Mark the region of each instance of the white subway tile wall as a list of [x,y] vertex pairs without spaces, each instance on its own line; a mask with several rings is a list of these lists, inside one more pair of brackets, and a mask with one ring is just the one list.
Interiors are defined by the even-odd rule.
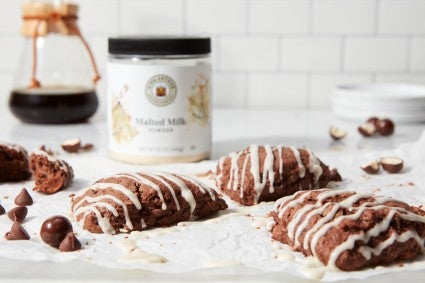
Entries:
[[[266,107],[329,107],[332,88],[339,83],[399,82],[425,83],[425,0],[74,0],[81,5],[80,25],[92,46],[102,72],[104,73],[107,55],[107,37],[113,35],[140,34],[150,35],[157,34],[192,34],[211,35],[213,39],[214,85],[214,106]],[[6,104],[9,90],[13,84],[13,77],[23,45],[23,39],[19,37],[20,14],[19,6],[24,0],[3,0],[0,12],[0,108]],[[101,102],[104,107],[105,95],[105,79],[99,86]]]

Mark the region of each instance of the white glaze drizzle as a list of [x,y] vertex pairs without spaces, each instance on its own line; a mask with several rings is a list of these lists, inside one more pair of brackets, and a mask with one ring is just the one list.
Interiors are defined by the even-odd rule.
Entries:
[[195,185],[204,195],[207,191],[212,200],[215,201],[216,197],[214,189],[209,186],[206,184],[204,185],[200,183],[200,181],[195,178],[192,177],[187,175],[179,175],[179,179],[180,178]]
[[[154,189],[156,192],[161,201],[161,209],[166,211],[167,207],[162,192],[160,188],[157,184],[150,180],[144,177],[137,173],[123,173],[115,175],[115,177],[123,177],[130,178],[137,182],[141,183],[150,187]],[[151,174],[146,173],[146,175],[151,177]],[[173,188],[171,190],[174,192]]]
[[124,186],[119,184],[111,183],[96,183],[91,186],[81,190],[81,191],[77,192],[74,197],[77,198],[77,197],[81,197],[89,191],[112,189],[112,190],[117,191],[121,193],[127,197],[133,204],[136,208],[140,210],[142,207],[137,195],[132,192],[131,190]]
[[169,180],[175,184],[180,188],[182,197],[187,201],[190,207],[191,218],[193,217],[193,213],[196,207],[196,201],[194,197],[193,193],[183,181],[179,178],[171,174],[165,173],[157,173],[158,175],[163,177]]
[[104,234],[115,234],[115,231],[112,226],[109,220],[105,217],[103,217],[98,209],[95,204],[88,205],[90,206],[80,208],[80,210],[76,213],[80,214],[78,213],[84,212],[84,215],[80,221],[78,221],[78,222],[83,224],[88,214],[88,212],[94,213],[97,219],[98,224]]
[[235,190],[237,189],[239,177],[238,176],[239,170],[238,165],[239,157],[241,156],[242,152],[237,152],[239,153],[233,152],[229,154],[231,165],[229,173],[230,174],[229,181],[227,184],[227,189],[231,190],[229,189]]
[[[102,200],[109,199],[122,207],[126,221],[126,226],[131,230],[134,228],[128,212],[128,208],[124,202],[118,198],[109,194],[96,197],[87,196],[88,191],[105,190],[109,189],[119,192],[127,197],[133,204],[136,208],[140,210],[142,206],[139,200],[138,195],[126,187],[120,184],[106,182],[104,183],[96,183],[89,187],[82,190],[75,194],[74,198],[81,198],[72,208],[73,212],[76,217],[84,213],[83,217],[79,221],[84,223],[85,219],[89,213],[94,213],[98,221],[100,227],[104,233],[116,233],[108,219],[103,217],[99,209],[102,207],[110,211],[114,216],[118,216],[118,212],[114,206]],[[176,208],[180,211],[181,207],[177,198],[176,193],[171,183],[173,183],[180,188],[182,197],[187,201],[190,207],[191,219],[196,217],[192,214],[196,208],[196,201],[192,191],[185,182],[190,183],[198,188],[200,192],[204,194],[208,193],[211,199],[215,202],[216,196],[214,190],[207,186],[202,185],[197,179],[187,176],[176,175],[162,172],[158,173],[146,172],[140,173],[124,173],[115,175],[108,178],[129,178],[139,183],[147,185],[155,190],[162,203],[162,209],[166,208],[161,188],[154,182],[146,178],[146,176],[163,184],[170,192],[176,204]],[[146,222],[141,218],[141,223],[142,229],[147,227]]]
[[[126,224],[129,229],[133,229],[133,225],[129,216],[128,209],[123,201],[111,195],[104,195],[97,197],[92,197],[85,194],[91,190],[102,190],[111,189],[119,192],[125,195],[133,204],[136,208],[140,210],[142,206],[138,198],[134,193],[124,186],[112,183],[96,183],[91,186],[75,194],[74,198],[82,197],[72,208],[75,218],[84,213],[83,217],[78,221],[82,224],[90,213],[94,213],[97,219],[97,221],[103,233],[110,234],[114,234],[115,232],[110,222],[106,217],[102,217],[101,213],[99,210],[100,207],[104,207],[108,210],[112,212],[115,217],[117,217],[118,213],[115,207],[108,203],[100,201],[103,199],[109,199],[115,202],[119,205],[122,206],[126,221]],[[81,206],[85,202],[89,203],[89,205]]]
[[[254,180],[254,203],[258,203],[258,200],[266,186],[269,185],[269,192],[272,193],[275,191],[274,184],[276,179],[283,183],[284,164],[283,155],[284,146],[280,145],[273,147],[269,145],[257,146],[259,145],[252,145],[244,151],[237,152],[233,152],[219,160],[218,168],[217,185],[223,189],[223,175],[224,163],[227,162],[230,164],[228,179],[224,189],[236,191],[240,190],[240,198],[243,198],[244,192],[247,188],[245,183],[247,170]],[[308,151],[309,155],[309,165],[308,169],[315,177],[314,184],[309,184],[308,189],[314,188],[323,172],[320,161],[314,155],[311,151]],[[288,147],[293,153],[298,165],[300,178],[304,178],[306,174],[306,168],[302,162],[299,150],[293,147]],[[265,150],[265,155],[264,160],[260,160],[260,149]],[[278,161],[277,170],[274,169],[276,157]],[[239,162],[243,156],[244,159],[240,169]],[[263,161],[263,166],[260,170],[260,161]]]
[[298,164],[299,170],[299,176],[300,178],[304,178],[306,172],[304,164],[303,164],[299,150],[297,148],[290,146],[292,147],[289,147],[292,151],[295,157]]
[[[116,211],[115,207],[110,208],[110,204],[101,201],[101,200],[108,199],[113,201],[122,207],[125,216],[126,222],[126,226],[131,230],[133,229],[133,225],[129,216],[127,205],[120,199],[114,196],[110,195],[104,195],[97,197],[93,197],[87,196],[83,198],[77,203],[73,206],[74,214],[77,218],[81,213],[86,212],[81,210],[80,209],[81,205],[86,202],[93,204],[100,207],[102,206],[107,208],[115,215],[113,216],[118,216],[118,212]],[[83,221],[85,217],[84,215],[83,219]]]
[[[425,223],[425,217],[411,212],[401,207],[393,207],[382,204],[388,201],[394,201],[394,200],[382,197],[373,197],[373,201],[363,203],[356,207],[352,206],[360,200],[372,197],[370,194],[357,194],[353,192],[341,191],[333,191],[326,189],[321,189],[319,193],[314,204],[307,204],[298,210],[293,216],[287,226],[288,233],[288,237],[294,242],[294,246],[300,246],[300,238],[303,232],[308,226],[310,219],[315,215],[322,214],[329,206],[334,205],[326,216],[321,219],[304,235],[303,248],[306,249],[310,248],[313,255],[317,257],[316,247],[320,239],[333,227],[335,227],[345,220],[355,220],[359,219],[366,209],[378,210],[383,208],[390,209],[383,220],[367,231],[363,233],[350,235],[346,240],[333,249],[330,255],[327,265],[333,267],[341,254],[345,251],[353,248],[357,240],[367,244],[372,237],[375,237],[388,230],[392,219],[396,214],[405,220]],[[366,259],[370,259],[372,255],[377,255],[395,242],[404,242],[413,238],[424,251],[424,240],[414,230],[405,232],[400,235],[394,233],[387,239],[374,248],[366,246],[360,246],[359,251]],[[305,199],[311,195],[311,192],[297,192],[296,194],[280,199],[275,206],[278,213],[278,217],[282,218],[285,212],[290,208],[303,203]],[[339,195],[345,193],[352,194],[338,203],[322,203],[326,198]],[[352,214],[335,216],[341,208],[352,208]]]
[[35,150],[31,153],[35,155],[40,155],[46,157],[50,162],[55,163],[64,171],[73,173],[73,171],[71,167],[66,163],[62,160],[53,156],[42,150],[38,149]]
[[323,172],[323,170],[321,166],[320,167],[320,162],[318,158],[309,150],[307,150],[307,151],[309,155],[309,171],[314,174],[315,178],[314,185],[315,185],[318,183],[319,179]]

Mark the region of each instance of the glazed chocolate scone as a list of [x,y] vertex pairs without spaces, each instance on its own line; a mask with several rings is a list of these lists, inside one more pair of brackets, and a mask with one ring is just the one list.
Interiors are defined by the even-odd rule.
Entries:
[[29,162],[28,155],[25,149],[21,146],[0,141],[0,182],[14,182],[26,180],[30,178],[31,174],[29,167]]
[[216,180],[218,188],[225,194],[235,201],[245,205],[253,205],[263,201],[274,201],[284,196],[293,194],[295,191],[326,187],[330,181],[341,181],[341,178],[336,169],[331,170],[324,164],[310,151],[306,149],[299,149],[292,147],[261,145],[263,146],[253,145],[241,151],[232,153],[221,158],[218,164],[216,174]]
[[65,161],[54,156],[43,150],[39,149],[32,152],[30,158],[30,166],[34,176],[35,184],[34,190],[42,193],[51,194],[55,193],[67,187],[71,182],[74,176],[72,167]]
[[139,173],[124,173],[101,179],[96,182],[91,186],[80,191],[72,197],[72,212],[77,221],[87,230],[94,233],[104,233],[113,234],[121,232],[139,231],[153,227],[169,226],[179,222],[194,219],[204,218],[227,208],[225,201],[219,197],[215,191],[194,178],[185,175],[166,173],[141,172]]
[[425,211],[397,200],[349,191],[322,189],[321,190],[301,191],[281,199],[276,204],[276,210],[270,213],[275,222],[272,228],[272,238],[289,245],[292,249],[303,253],[307,256],[313,256],[329,267],[347,271],[352,271],[374,266],[388,264],[398,261],[413,259],[425,250]]

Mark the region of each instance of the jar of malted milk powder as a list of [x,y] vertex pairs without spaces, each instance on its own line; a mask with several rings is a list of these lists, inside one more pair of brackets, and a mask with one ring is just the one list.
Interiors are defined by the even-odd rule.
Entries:
[[198,37],[118,37],[109,39],[109,58],[107,66],[107,83],[108,107],[107,111],[109,140],[109,149],[111,157],[125,162],[143,164],[153,164],[177,162],[193,162],[209,158],[211,147],[211,85],[210,38]]

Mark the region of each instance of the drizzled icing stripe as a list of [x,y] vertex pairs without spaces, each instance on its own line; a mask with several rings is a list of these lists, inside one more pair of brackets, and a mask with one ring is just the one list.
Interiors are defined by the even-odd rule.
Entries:
[[207,191],[210,196],[210,197],[214,202],[216,199],[216,197],[214,189],[210,187],[206,184],[205,185],[201,184],[198,180],[192,177],[185,175],[186,176],[180,175],[178,177],[184,180],[193,184],[194,184],[204,195]]
[[103,190],[111,189],[119,192],[126,196],[133,204],[136,208],[140,210],[142,207],[141,203],[138,198],[138,196],[129,189],[126,187],[122,185],[113,183],[96,183],[91,186],[84,189],[76,193],[74,197],[77,198],[77,197],[81,197],[85,194],[90,191]]
[[[111,190],[119,192],[128,198],[139,211],[142,207],[138,194],[132,191],[128,188],[120,184],[105,182],[101,183],[96,183],[89,187],[82,190],[74,195],[74,199],[82,198],[72,206],[73,213],[77,217],[84,215],[80,218],[80,222],[84,223],[85,219],[90,213],[94,213],[98,221],[99,226],[104,233],[115,233],[115,232],[108,218],[103,216],[99,209],[104,208],[111,212],[115,216],[119,216],[115,206],[105,201],[109,200],[122,207],[126,221],[126,225],[131,231],[134,227],[128,212],[128,208],[122,199],[120,199],[110,194],[101,195],[96,197],[86,195],[89,191],[106,190]],[[180,189],[182,197],[187,201],[190,207],[191,219],[197,218],[193,214],[196,208],[196,200],[192,191],[185,182],[187,182],[197,187],[202,194],[208,194],[214,202],[217,198],[214,190],[208,186],[204,186],[196,179],[191,177],[172,174],[162,172],[160,173],[143,172],[141,173],[121,173],[107,178],[127,178],[136,181],[137,183],[146,185],[154,189],[162,202],[162,209],[166,209],[166,205],[164,199],[161,189],[153,180],[157,181],[164,185],[170,192],[176,204],[177,209],[180,211],[181,207],[172,184],[173,183]],[[141,223],[142,229],[146,227],[146,222],[141,218]]]
[[309,156],[309,171],[314,174],[315,178],[314,184],[317,184],[321,175],[322,175],[323,171],[322,167],[320,166],[320,162],[318,158],[314,156],[314,154],[309,150],[305,150],[308,152]]
[[[74,213],[76,217],[83,213],[80,208],[83,203],[87,202],[91,204],[95,204],[95,206],[102,206],[107,208],[115,215],[113,216],[118,216],[118,213],[114,207],[113,206],[111,210],[109,205],[103,205],[107,203],[101,201],[107,199],[108,199],[113,201],[122,207],[125,216],[126,222],[126,226],[131,230],[133,229],[133,225],[130,218],[128,211],[127,205],[120,199],[114,196],[110,195],[104,195],[102,196],[96,197],[92,197],[86,196],[88,197],[83,198],[77,203],[73,206]],[[84,220],[87,214],[85,213],[84,217],[83,217],[82,221],[84,224]]]
[[[162,203],[161,206],[162,210],[166,210],[167,208],[162,192],[160,188],[157,184],[146,178],[137,173],[125,173],[121,174],[118,174],[114,176],[118,178],[123,177],[132,179],[137,182],[147,185],[153,188],[156,192]],[[146,174],[147,176],[151,176],[151,174]]]
[[[292,240],[294,247],[301,245],[301,236],[308,227],[308,225],[313,216],[320,215],[331,207],[330,211],[310,228],[304,236],[303,243],[303,248],[311,251],[313,255],[317,257],[316,248],[320,239],[327,234],[330,229],[338,226],[343,220],[358,220],[367,209],[377,210],[386,209],[390,209],[383,220],[379,222],[373,227],[363,233],[350,235],[345,241],[341,243],[332,250],[327,265],[335,268],[335,263],[343,252],[354,248],[356,241],[361,241],[367,244],[371,238],[378,236],[383,232],[388,231],[392,219],[396,215],[405,220],[414,222],[425,223],[425,217],[411,212],[401,207],[394,207],[383,204],[389,201],[395,201],[392,199],[381,197],[374,197],[369,194],[358,194],[354,192],[344,191],[332,191],[328,189],[316,190],[317,195],[315,203],[305,205],[295,212],[287,226],[287,235]],[[424,242],[424,238],[419,237],[417,233],[412,230],[400,234],[392,233],[390,237],[373,248],[367,246],[363,246],[358,250],[368,261],[372,255],[378,255],[386,248],[390,246],[395,242],[405,242],[413,238],[423,250],[425,249]],[[299,192],[293,195],[280,199],[276,205],[276,209],[279,219],[283,217],[285,212],[299,204],[303,204],[306,198],[310,197],[312,192]],[[326,198],[338,196],[344,194],[348,194],[347,197],[338,202],[330,202],[323,204],[323,202]],[[335,216],[341,208],[351,209],[352,214]],[[356,207],[354,205],[358,200],[372,198],[372,201],[367,201]]]
[[292,151],[295,157],[298,164],[299,170],[299,176],[300,178],[304,178],[306,172],[304,164],[303,164],[299,150],[294,147],[289,147]]
[[61,169],[67,172],[69,172],[73,173],[73,171],[71,167],[66,163],[62,160],[53,156],[42,150],[37,149],[33,151],[32,154],[36,155],[40,155],[46,157],[50,162],[58,164]]
[[[259,145],[252,145],[244,151],[230,153],[229,155],[221,158],[218,165],[217,185],[223,189],[223,182],[228,181],[225,185],[225,189],[235,191],[240,190],[240,198],[243,198],[246,189],[245,179],[248,172],[254,178],[254,202],[256,204],[267,184],[269,185],[269,192],[272,193],[275,191],[274,184],[276,179],[283,181],[284,166],[283,153],[284,147],[280,145],[273,147],[269,145],[257,146]],[[317,186],[318,181],[323,172],[320,161],[312,152],[308,150],[309,158],[308,170],[314,175],[314,184],[310,184],[309,188]],[[302,161],[299,150],[294,147],[288,147],[287,149],[291,150],[298,165],[300,178],[304,178],[306,174],[306,168]],[[223,171],[225,162],[229,162],[230,166],[228,180],[223,180]],[[265,154],[264,160],[260,160],[260,150],[264,150]],[[278,162],[276,170],[274,169],[276,158]],[[242,168],[239,167],[241,163],[243,157]],[[263,163],[261,170],[260,169],[260,164]]]
[[193,217],[193,213],[196,207],[196,201],[194,197],[193,193],[183,181],[179,178],[178,177],[171,174],[165,173],[157,173],[158,175],[163,177],[167,179],[175,184],[180,188],[182,196],[188,203],[190,207],[190,208],[191,217]]

